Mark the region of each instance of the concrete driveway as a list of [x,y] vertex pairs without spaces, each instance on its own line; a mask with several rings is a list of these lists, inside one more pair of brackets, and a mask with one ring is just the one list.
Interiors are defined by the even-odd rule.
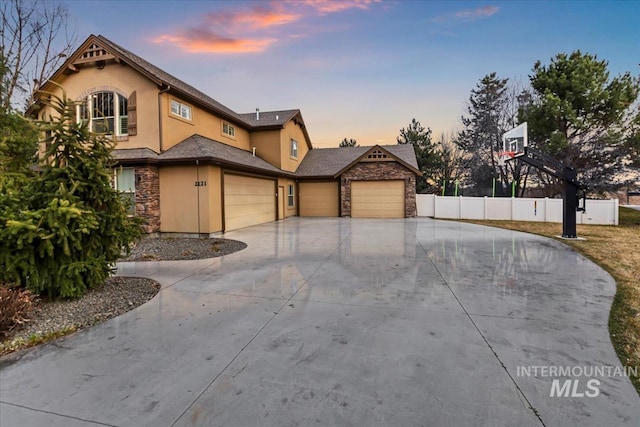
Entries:
[[195,261],[120,264],[120,274],[151,277],[161,282],[164,289],[148,303],[120,317],[45,346],[0,359],[0,423],[1,427],[54,426],[343,426],[639,426],[640,399],[621,369],[607,333],[607,319],[616,284],[606,272],[560,243],[531,235],[473,225],[425,219],[390,220],[312,219],[293,218],[283,222],[266,224],[228,233],[225,237],[246,241],[249,248],[223,258]]

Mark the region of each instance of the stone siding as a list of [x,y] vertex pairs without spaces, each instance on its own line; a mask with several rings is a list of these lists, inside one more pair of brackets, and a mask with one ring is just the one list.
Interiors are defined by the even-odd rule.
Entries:
[[413,172],[397,162],[381,161],[383,162],[364,162],[358,163],[341,175],[341,216],[346,217],[351,216],[351,181],[398,180],[405,180],[405,217],[415,217],[417,213],[416,210],[416,176]]
[[143,226],[144,231],[149,234],[160,232],[160,198],[159,173],[158,166],[151,165],[135,166],[136,207],[135,211],[136,215],[145,219],[145,223]]

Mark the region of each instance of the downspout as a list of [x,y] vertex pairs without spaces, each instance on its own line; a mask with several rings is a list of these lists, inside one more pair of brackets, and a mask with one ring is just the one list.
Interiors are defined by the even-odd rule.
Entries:
[[199,160],[195,160],[196,168],[196,179],[197,187],[196,185],[197,195],[197,218],[198,238],[202,237],[201,236],[200,211],[200,188],[199,167]]
[[160,153],[163,153],[163,123],[162,118],[163,116],[162,111],[162,107],[161,102],[162,94],[167,93],[171,88],[168,84],[165,89],[161,89],[158,94],[158,109],[159,117],[158,115],[159,121],[159,147]]

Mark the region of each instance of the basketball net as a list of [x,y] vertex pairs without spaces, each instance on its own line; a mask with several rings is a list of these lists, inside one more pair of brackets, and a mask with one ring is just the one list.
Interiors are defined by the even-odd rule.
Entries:
[[498,154],[498,164],[500,167],[504,167],[506,161],[515,157],[516,153],[517,152],[511,151],[499,151]]

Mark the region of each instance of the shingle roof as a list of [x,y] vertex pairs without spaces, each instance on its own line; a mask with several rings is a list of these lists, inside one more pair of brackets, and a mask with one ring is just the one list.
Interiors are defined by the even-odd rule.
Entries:
[[244,169],[250,169],[272,175],[293,175],[279,169],[260,158],[247,151],[227,145],[217,141],[198,135],[193,135],[158,156],[158,158],[161,162],[170,161],[193,161],[198,160],[218,162],[228,166],[235,166]]
[[243,113],[239,115],[254,128],[258,128],[264,126],[272,126],[283,125],[301,112],[298,108],[294,110],[271,111],[259,112],[259,120],[258,120],[255,113]]
[[239,115],[250,125],[252,130],[262,130],[282,128],[286,123],[292,120],[299,125],[305,135],[307,146],[312,149],[311,139],[309,135],[301,113],[299,109],[293,110],[267,111],[259,113],[259,119],[257,119],[256,113],[243,113]]
[[390,145],[380,146],[395,156],[413,167],[417,170],[419,169],[415,152],[413,145],[409,144],[398,144],[394,145]]
[[112,50],[117,55],[129,60],[134,65],[136,65],[157,79],[169,86],[174,90],[182,92],[221,114],[227,118],[234,119],[240,124],[249,125],[240,115],[207,95],[188,84],[166,72],[133,53],[99,34],[96,38],[100,40],[108,50]]
[[[251,130],[258,129],[265,127],[281,126],[301,113],[299,109],[292,110],[270,111],[260,112],[260,120],[256,120],[256,113],[249,113],[239,114],[202,92],[124,48],[99,34],[96,38],[109,50],[128,61],[140,71],[155,79],[157,84],[169,87],[171,91],[180,93],[227,119],[236,124]],[[311,147],[310,139],[303,122],[302,127],[307,139],[307,144]]]
[[333,148],[314,149],[309,151],[295,173],[283,171],[249,152],[196,134],[179,143],[162,154],[158,154],[149,148],[117,149],[113,152],[114,159],[120,163],[136,163],[141,161],[170,163],[172,162],[211,161],[225,166],[251,170],[269,175],[286,176],[302,178],[334,178],[358,160],[374,147],[380,147],[402,162],[416,170],[419,170],[413,148],[410,144],[402,145]]
[[[96,43],[148,78],[164,90],[168,89],[170,93],[176,93],[188,101],[193,102],[231,122],[247,130],[257,130],[282,126],[297,116],[300,118],[299,123],[306,137],[308,147],[312,148],[310,139],[299,109],[292,110],[270,111],[260,112],[260,120],[255,120],[255,113],[239,114],[190,85],[161,69],[135,54],[101,35],[90,35],[83,43],[50,78],[45,85],[73,68],[73,63],[84,51],[83,47],[88,46],[92,43]],[[34,111],[39,100],[28,108],[27,113]]]
[[115,149],[112,154],[114,159],[119,162],[123,163],[130,162],[138,162],[142,160],[151,161],[157,160],[158,156],[156,152],[148,148],[135,148],[131,149]]
[[[296,171],[296,175],[303,177],[334,177],[373,148],[371,145],[364,147],[348,147],[334,148],[314,149],[309,151]],[[409,144],[399,144],[378,146],[415,169],[419,170],[413,146]]]

